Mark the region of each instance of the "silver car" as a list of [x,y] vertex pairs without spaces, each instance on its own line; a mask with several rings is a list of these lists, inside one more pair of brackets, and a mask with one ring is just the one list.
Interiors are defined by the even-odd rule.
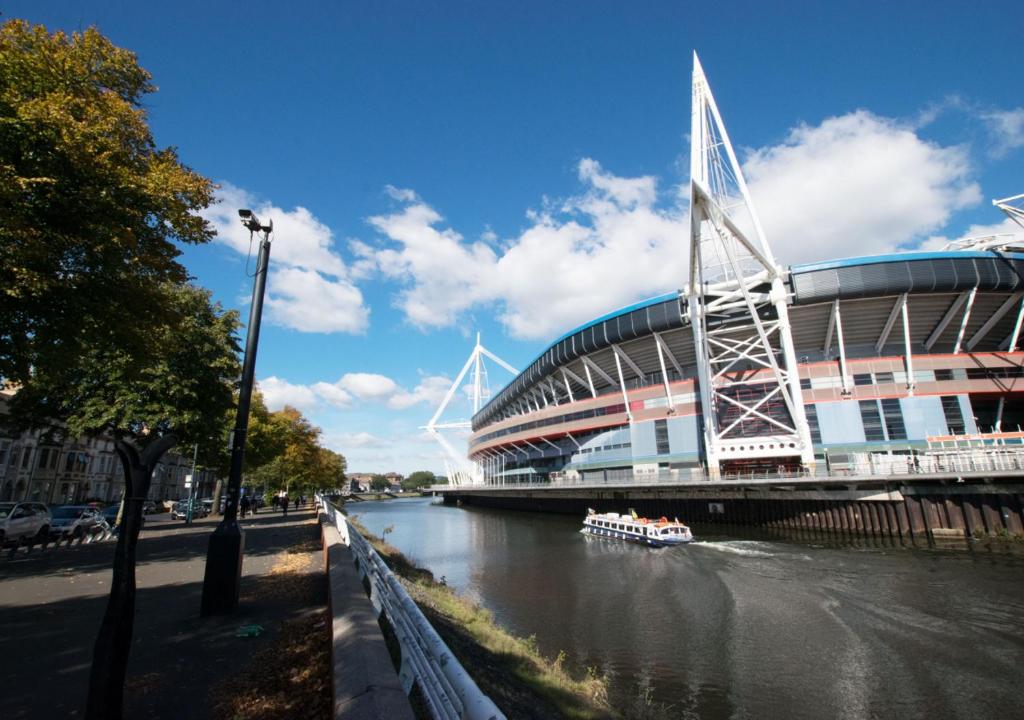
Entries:
[[41,541],[48,536],[51,526],[51,513],[45,504],[33,502],[5,502],[0,504],[0,546],[10,543],[16,543],[31,538]]
[[101,513],[97,508],[81,505],[65,505],[52,508],[51,513],[52,518],[50,532],[54,535],[77,538],[87,535],[95,531],[101,524]]

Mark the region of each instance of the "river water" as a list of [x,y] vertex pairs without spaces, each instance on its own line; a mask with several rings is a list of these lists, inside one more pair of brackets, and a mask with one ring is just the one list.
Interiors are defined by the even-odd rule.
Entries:
[[692,527],[698,542],[679,548],[656,549],[580,534],[581,517],[443,506],[426,498],[362,503],[348,507],[376,535],[391,527],[387,540],[463,594],[487,607],[508,630],[523,636],[536,635],[540,649],[549,657],[565,650],[571,668],[595,667],[610,675],[612,703],[625,709],[648,689],[664,718],[733,718],[1024,718],[1024,558],[1015,554],[830,545],[771,536],[748,528]]

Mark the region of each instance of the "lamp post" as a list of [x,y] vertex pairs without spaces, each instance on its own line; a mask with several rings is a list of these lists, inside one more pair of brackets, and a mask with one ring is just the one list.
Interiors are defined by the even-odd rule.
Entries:
[[255,275],[235,426],[232,436],[229,478],[224,514],[217,528],[210,536],[203,588],[201,614],[206,615],[234,612],[238,604],[244,545],[244,533],[237,521],[237,514],[251,397],[254,380],[255,363],[270,252],[270,235],[274,229],[272,221],[264,226],[249,209],[239,209],[239,215],[243,225],[258,237],[262,233]]

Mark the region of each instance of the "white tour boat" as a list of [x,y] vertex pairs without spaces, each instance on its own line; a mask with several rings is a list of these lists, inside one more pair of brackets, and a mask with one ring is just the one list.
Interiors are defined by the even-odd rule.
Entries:
[[586,534],[621,539],[656,547],[689,543],[694,539],[689,527],[675,519],[671,521],[664,517],[654,520],[637,516],[636,512],[631,510],[629,515],[614,513],[600,514],[589,508],[581,532]]

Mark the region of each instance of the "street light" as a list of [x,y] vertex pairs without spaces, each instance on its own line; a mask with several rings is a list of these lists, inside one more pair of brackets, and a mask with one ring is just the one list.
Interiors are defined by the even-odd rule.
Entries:
[[238,505],[251,398],[270,251],[270,236],[273,230],[272,220],[264,226],[250,209],[240,209],[238,213],[243,226],[256,235],[262,234],[257,263],[242,372],[235,426],[232,434],[229,479],[223,518],[210,537],[203,587],[201,614],[207,615],[233,612],[237,607],[239,595],[244,546],[244,533],[237,521]]

